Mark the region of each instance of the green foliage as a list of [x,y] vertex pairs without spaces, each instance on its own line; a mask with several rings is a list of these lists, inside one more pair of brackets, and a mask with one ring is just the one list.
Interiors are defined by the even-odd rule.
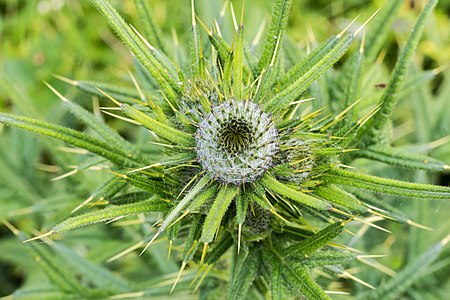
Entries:
[[[442,16],[442,7],[433,0],[408,10],[404,1],[386,1],[376,15],[377,4],[337,0],[320,12],[321,1],[306,3],[284,0],[274,1],[268,28],[264,30],[263,11],[258,1],[218,3],[214,1],[171,2],[91,0],[91,4],[66,2],[58,9],[48,1],[39,1],[40,16],[27,19],[34,6],[9,0],[0,10],[5,16],[5,43],[0,46],[6,58],[0,69],[0,222],[0,268],[7,270],[1,277],[0,295],[20,299],[75,299],[172,297],[187,299],[340,299],[342,292],[355,299],[433,299],[448,294],[448,272],[450,267],[447,207],[450,194],[447,175],[450,159],[447,94],[449,83],[445,52],[449,40],[440,36],[448,20]],[[25,36],[42,35],[40,27],[51,29],[44,55],[50,61],[43,76],[27,75],[30,59],[20,59],[20,53],[33,53],[33,42]],[[70,47],[87,62],[79,69],[73,54],[62,55],[64,35],[52,27],[67,29]],[[30,88],[29,80],[43,80],[49,89]],[[348,21],[361,12],[365,19],[359,24]],[[22,17],[16,24],[11,20],[12,10]],[[107,23],[121,42],[108,30],[96,25]],[[329,20],[320,15],[326,10],[333,17]],[[42,65],[41,52],[33,59]],[[54,139],[36,139],[35,133]],[[100,38],[111,47],[97,45]],[[391,54],[400,48],[398,60]],[[205,23],[213,17],[212,27]]]

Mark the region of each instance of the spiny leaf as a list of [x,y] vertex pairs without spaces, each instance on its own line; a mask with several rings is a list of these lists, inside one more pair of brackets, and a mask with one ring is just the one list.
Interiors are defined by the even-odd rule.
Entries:
[[308,255],[312,253],[330,241],[338,235],[343,229],[343,224],[340,222],[336,222],[330,225],[329,225],[323,229],[311,236],[304,240],[285,249],[283,252],[287,254],[287,256],[300,255]]
[[314,193],[330,202],[335,203],[350,210],[350,211],[362,213],[367,211],[367,209],[362,202],[357,199],[351,194],[340,189],[335,186],[331,185],[322,186],[314,190]]
[[174,128],[167,125],[161,123],[149,116],[135,108],[127,104],[123,104],[119,107],[121,107],[122,111],[131,118],[137,121],[150,130],[154,132],[159,136],[173,143],[186,146],[190,146],[194,144],[194,140],[192,136],[188,133],[182,132]]
[[191,260],[196,252],[198,245],[198,239],[200,238],[202,226],[202,223],[204,219],[202,215],[196,215],[195,217],[194,215],[192,222],[191,222],[188,235],[185,241],[185,244],[183,253],[182,258],[183,256],[183,262],[186,263]]
[[148,1],[140,0],[135,0],[136,5],[138,14],[143,25],[143,27],[146,37],[153,46],[154,44],[156,48],[161,50],[163,53],[168,54],[166,47],[161,35],[161,31],[159,27],[155,23]]
[[239,191],[239,188],[236,186],[224,186],[219,190],[218,194],[211,207],[208,213],[203,226],[202,235],[200,239],[201,242],[208,243],[212,241],[216,232],[220,226],[223,217],[229,206],[231,202],[235,197]]
[[76,277],[77,274],[73,273],[69,269],[65,268],[60,268],[64,261],[57,257],[52,253],[47,245],[37,244],[29,244],[28,249],[30,253],[34,258],[38,265],[45,273],[51,281],[53,283],[58,286],[60,290],[68,292],[72,292],[80,297],[85,297],[87,293],[86,287],[80,284]]
[[417,21],[413,29],[408,38],[407,42],[402,51],[396,64],[393,72],[388,83],[387,88],[380,101],[381,105],[381,108],[367,124],[364,129],[360,131],[360,137],[367,134],[368,136],[368,143],[373,144],[380,134],[380,132],[389,118],[398,100],[398,94],[403,85],[405,76],[411,59],[420,39],[428,17],[437,3],[437,0],[430,0],[425,7],[419,16]]
[[205,263],[210,264],[212,264],[218,261],[226,251],[228,251],[233,244],[234,240],[233,236],[227,232],[224,232],[214,244],[214,247],[209,251],[208,252],[205,258]]
[[164,211],[170,206],[166,203],[159,200],[155,197],[145,201],[116,206],[109,207],[96,211],[90,212],[73,217],[67,219],[52,228],[51,232],[60,233],[75,229],[84,226],[116,218],[143,213]]
[[337,36],[332,36],[327,40],[323,42],[319,45],[310,53],[302,59],[288,71],[281,81],[281,90],[287,87],[293,83],[303,74],[308,70],[312,68],[317,62],[319,62],[322,57],[334,47],[335,47],[337,43],[341,38]]
[[412,169],[417,169],[429,171],[443,171],[450,170],[450,166],[443,162],[433,158],[423,155],[405,152],[396,149],[391,147],[385,146],[371,146],[366,149],[357,151],[356,155],[367,158],[380,161],[395,166]]
[[67,263],[66,268],[71,269],[72,273],[75,270],[84,276],[98,288],[113,292],[125,292],[133,290],[130,284],[120,277],[111,273],[111,271],[103,267],[94,264],[81,257],[71,249],[59,243],[54,242],[50,244],[51,247],[59,257],[63,257],[65,262]]
[[117,164],[124,166],[134,166],[138,165],[139,161],[129,155],[129,154],[114,148],[102,141],[82,133],[66,127],[52,124],[42,121],[25,117],[13,115],[12,114],[0,113],[0,122],[12,126],[58,139],[77,147],[85,149],[91,152],[104,157]]
[[376,289],[365,295],[364,298],[372,300],[381,299],[391,300],[398,299],[407,289],[421,278],[422,271],[438,258],[439,255],[450,240],[450,236],[447,236],[445,239],[434,245],[426,251],[414,261],[410,263],[394,277]]
[[128,25],[107,0],[91,0],[94,4],[103,14],[112,28],[122,39],[124,43],[136,57],[139,61],[153,77],[160,87],[171,100],[175,100],[180,93],[180,89],[177,83],[179,79],[173,78],[168,70],[177,68],[172,66],[168,68],[164,61],[161,61],[162,54],[150,45],[146,45],[141,40],[137,33]]
[[[119,86],[111,84],[100,82],[85,80],[74,80],[59,76],[54,76],[57,78],[76,87],[80,90],[86,93],[100,97],[105,97],[105,93],[123,103],[127,103],[134,104],[133,99],[140,99],[139,92],[134,89],[127,86]],[[100,92],[103,91],[104,93]]]
[[244,27],[241,23],[237,32],[235,48],[234,54],[233,79],[233,88],[235,97],[239,100],[243,100],[243,72],[244,66],[243,68],[244,50]]
[[344,265],[356,260],[357,256],[356,254],[351,252],[325,251],[317,251],[319,252],[314,252],[307,256],[303,256],[293,257],[295,261],[302,264],[307,267],[312,268],[320,267],[330,265]]
[[233,278],[234,280],[232,284],[229,289],[229,294],[227,299],[239,300],[240,299],[247,299],[247,293],[251,285],[257,274],[259,263],[258,261],[260,256],[255,253],[250,253],[242,263],[239,269],[239,273]]
[[98,135],[100,137],[113,146],[117,148],[121,149],[125,152],[137,153],[139,151],[133,147],[129,142],[124,139],[115,131],[110,128],[106,124],[89,112],[82,107],[66,98],[58,92],[58,91],[48,84],[46,84],[63,102],[65,106],[67,106],[72,114],[79,120],[94,130]]
[[266,174],[261,180],[262,184],[266,186],[268,189],[280,194],[293,200],[298,202],[320,210],[327,210],[331,209],[331,205],[319,199],[313,197],[301,192],[294,190],[291,188],[280,182],[270,175]]
[[337,62],[348,49],[356,36],[353,34],[349,34],[339,39],[339,41],[327,52],[322,54],[319,60],[306,72],[293,83],[274,96],[267,102],[266,107],[267,110],[273,112],[282,110],[292,101],[293,101],[299,97],[307,90],[316,79],[322,75]]
[[258,68],[260,72],[268,67],[273,58],[276,54],[276,49],[277,39],[282,39],[288,19],[289,15],[290,7],[292,3],[292,0],[275,0],[273,8],[272,21],[269,28],[263,45],[264,49],[258,64]]
[[190,189],[190,190],[184,197],[166,217],[162,223],[157,232],[161,232],[166,229],[179,214],[191,201],[194,197],[200,193],[203,188],[208,185],[211,179],[208,175],[203,176],[200,180],[199,179],[195,186]]
[[381,12],[374,20],[368,31],[367,30],[366,41],[365,59],[367,63],[372,63],[375,59],[383,45],[394,21],[398,11],[404,2],[403,0],[386,0],[384,5],[381,10]]
[[322,178],[327,182],[341,185],[357,187],[382,193],[387,194],[397,195],[405,197],[414,197],[428,199],[437,199],[450,200],[450,187],[426,184],[413,183],[384,178],[338,169],[332,169],[329,174],[326,175]]

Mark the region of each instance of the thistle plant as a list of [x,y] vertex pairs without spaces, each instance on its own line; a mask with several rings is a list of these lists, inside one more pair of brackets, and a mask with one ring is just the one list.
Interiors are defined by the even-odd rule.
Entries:
[[[407,169],[443,172],[450,169],[446,163],[428,156],[406,152],[392,146],[389,132],[392,115],[404,86],[407,71],[427,20],[438,1],[430,0],[422,10],[400,54],[381,99],[362,99],[362,75],[377,58],[393,19],[403,1],[390,1],[353,32],[350,25],[299,58],[285,34],[292,0],[274,0],[272,19],[263,40],[252,47],[247,41],[243,3],[238,20],[231,5],[234,24],[232,42],[228,43],[220,34],[225,30],[216,21],[210,29],[196,14],[193,2],[188,61],[177,61],[155,24],[150,8],[144,0],[135,1],[144,26],[142,31],[127,23],[107,0],[92,0],[94,4],[135,59],[135,72],[130,75],[133,85],[126,88],[111,84],[57,77],[86,93],[107,99],[112,105],[102,109],[105,114],[147,129],[144,143],[134,143],[125,139],[101,120],[47,84],[73,115],[89,129],[85,132],[23,116],[1,113],[0,120],[3,124],[54,138],[91,153],[75,168],[78,172],[98,165],[109,177],[89,198],[74,209],[74,213],[92,204],[106,207],[70,216],[28,241],[31,249],[49,263],[45,267],[56,285],[72,297],[143,297],[177,291],[177,283],[192,279],[190,270],[195,270],[195,288],[180,284],[179,289],[200,290],[205,297],[235,299],[304,297],[308,299],[327,299],[334,291],[325,290],[310,269],[317,268],[332,276],[348,278],[372,287],[345,270],[344,266],[365,258],[340,241],[347,224],[356,222],[386,231],[370,219],[395,221],[426,229],[381,198],[379,194],[427,200],[450,200],[450,187],[409,182],[370,174],[353,167],[356,158],[364,158]],[[138,249],[143,257],[157,240],[169,240],[169,257],[174,246],[180,254],[177,260],[181,267],[169,289],[145,288],[119,280],[108,272],[83,264],[104,276],[106,284],[94,279],[97,289],[90,289],[66,274],[56,279],[49,252],[32,243],[39,238],[63,254],[71,251],[54,242],[52,237],[86,225],[140,215],[155,216],[159,213],[152,233],[140,236],[139,243],[115,256],[114,260]],[[393,299],[408,288],[408,282],[395,289],[401,278],[406,278],[422,265],[432,263],[449,241],[447,236],[415,264],[388,284],[365,294],[370,299]],[[339,70],[332,68],[347,52],[348,56]],[[348,50],[357,43],[357,50]]]

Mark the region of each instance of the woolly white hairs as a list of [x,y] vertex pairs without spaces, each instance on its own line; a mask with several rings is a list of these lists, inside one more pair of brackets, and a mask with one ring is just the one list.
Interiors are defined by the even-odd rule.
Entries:
[[203,168],[213,178],[226,184],[233,184],[238,185],[253,182],[264,174],[273,164],[273,157],[278,151],[278,132],[269,115],[264,113],[258,105],[250,101],[243,101],[231,100],[213,108],[211,112],[201,121],[196,135],[198,160]]

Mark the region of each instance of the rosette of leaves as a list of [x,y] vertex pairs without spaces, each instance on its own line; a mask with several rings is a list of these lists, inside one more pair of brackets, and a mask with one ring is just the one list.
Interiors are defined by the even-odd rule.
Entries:
[[[172,290],[189,264],[199,269],[195,280],[206,295],[213,295],[228,287],[227,298],[234,299],[305,297],[309,299],[329,299],[327,293],[315,280],[309,269],[321,266],[326,273],[352,278],[341,266],[358,258],[353,252],[343,250],[332,242],[350,221],[355,220],[377,227],[363,218],[372,215],[414,225],[402,212],[373,196],[372,192],[409,198],[450,200],[450,187],[407,182],[365,174],[348,166],[356,158],[363,157],[406,168],[430,171],[444,171],[450,168],[445,163],[430,157],[403,152],[390,146],[389,121],[404,83],[405,74],[426,22],[437,1],[430,0],[421,13],[400,54],[384,93],[365,109],[359,107],[363,71],[376,57],[401,1],[392,1],[387,4],[355,51],[328,82],[322,82],[323,76],[349,49],[365,25],[353,32],[346,29],[318,45],[301,59],[284,37],[291,1],[277,0],[274,4],[272,19],[265,38],[255,49],[246,42],[244,20],[235,21],[233,42],[226,43],[216,22],[212,30],[196,19],[193,3],[188,63],[176,61],[154,23],[148,5],[143,1],[136,1],[145,26],[142,34],[126,22],[107,0],[92,1],[134,56],[136,71],[132,78],[134,87],[124,88],[109,84],[62,79],[84,91],[111,100],[115,107],[104,109],[106,113],[149,130],[147,137],[150,144],[138,147],[125,139],[93,115],[49,86],[75,116],[95,134],[90,134],[28,117],[1,113],[0,121],[5,124],[48,136],[89,151],[94,155],[79,166],[79,170],[108,162],[112,177],[78,208],[96,199],[109,206],[65,219],[38,238],[51,243],[47,237],[94,223],[114,220],[133,215],[157,212],[162,214],[155,235],[143,238],[141,254],[165,232],[171,244],[177,239],[182,241],[181,268]],[[116,294],[110,291],[89,292],[84,289],[74,289],[84,297]],[[384,288],[377,291],[376,297],[395,297],[391,290]],[[213,272],[224,268],[230,273],[227,280]],[[199,25],[205,28],[208,40],[202,40]],[[448,238],[439,244],[435,257],[447,242]],[[133,287],[121,289],[133,295]],[[67,289],[67,282],[55,282]],[[231,260],[222,259],[231,252]],[[322,94],[326,89],[329,99]]]

